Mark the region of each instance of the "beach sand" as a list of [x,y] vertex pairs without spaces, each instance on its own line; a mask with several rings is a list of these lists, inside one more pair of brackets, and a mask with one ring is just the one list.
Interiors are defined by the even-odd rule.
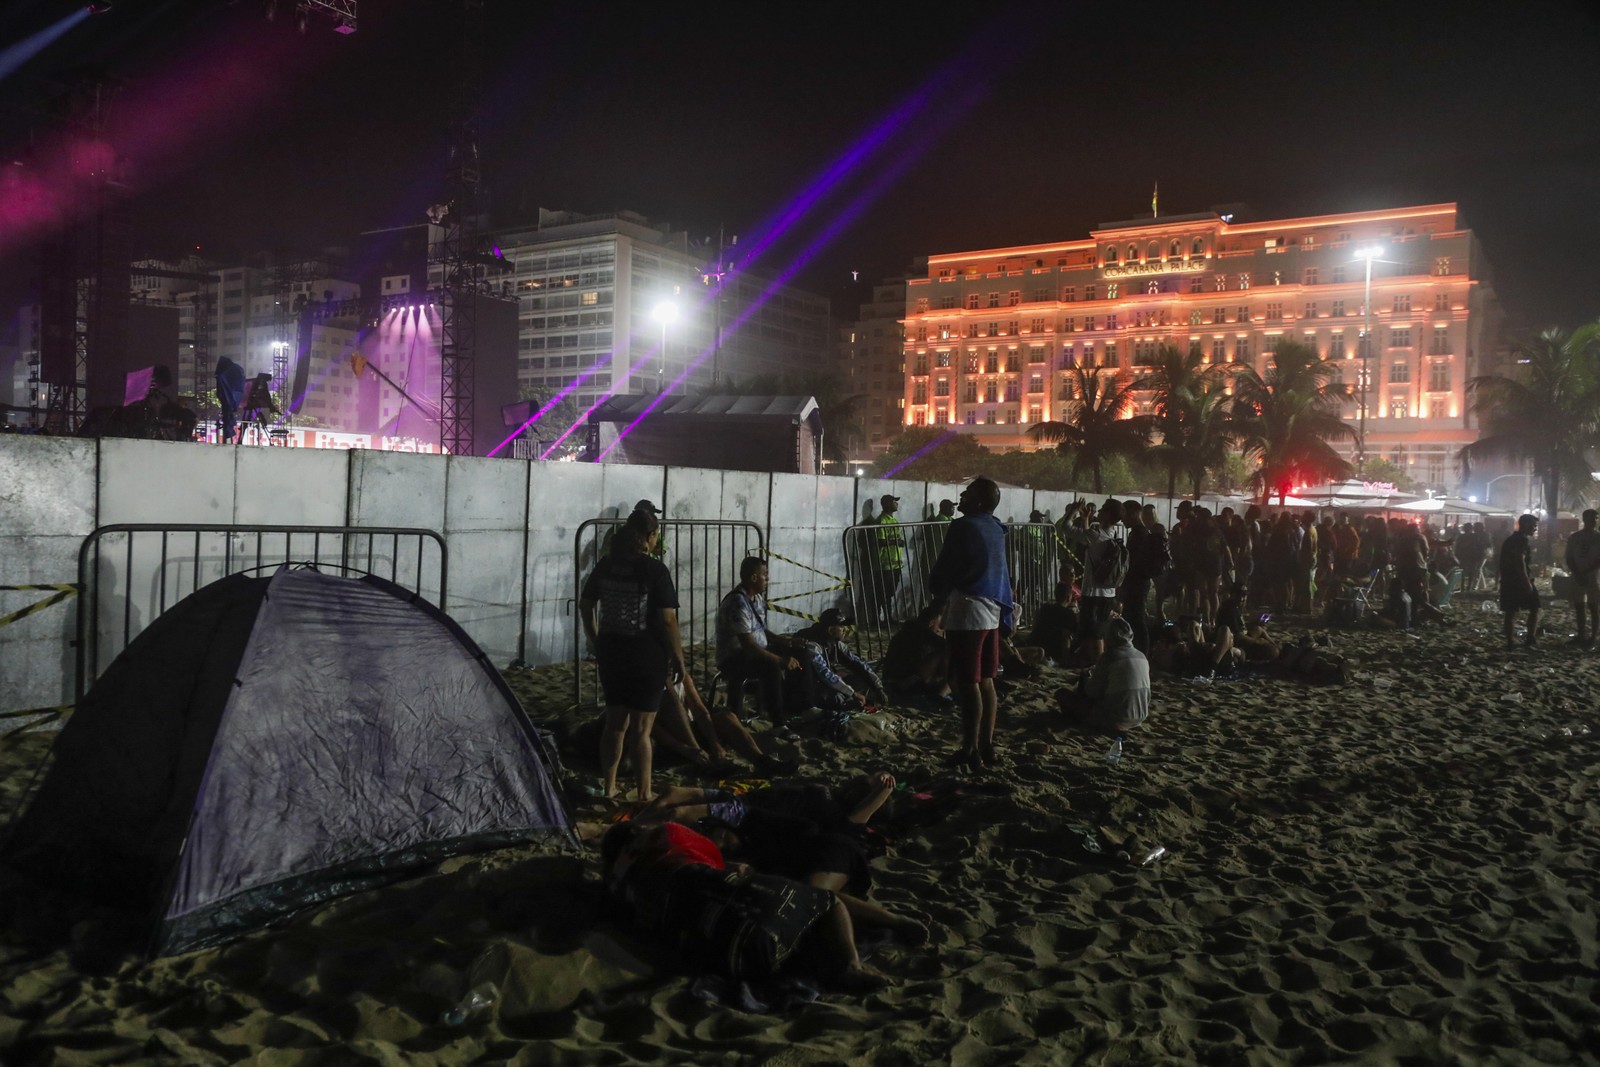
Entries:
[[[938,923],[931,946],[886,948],[872,959],[897,984],[867,998],[833,995],[781,1015],[706,1005],[605,914],[591,856],[528,848],[455,859],[422,877],[344,899],[220,948],[149,963],[100,959],[84,925],[64,948],[28,939],[30,901],[9,901],[13,929],[0,944],[0,1060],[7,1064],[550,1064],[979,1065],[1099,1063],[1327,1064],[1600,1063],[1600,1004],[1596,888],[1600,866],[1600,654],[1561,648],[1571,614],[1563,604],[1548,613],[1554,634],[1538,651],[1500,651],[1499,618],[1458,597],[1452,626],[1413,633],[1332,631],[1335,649],[1360,661],[1349,685],[1320,689],[1277,679],[1206,684],[1162,677],[1149,723],[1129,735],[1120,765],[1106,763],[1107,739],[1063,732],[1050,710],[1064,670],[1013,685],[1001,709],[1006,766],[983,777],[1011,795],[970,797],[925,826],[890,832],[894,848],[875,864],[875,897]],[[957,728],[949,716],[895,707],[855,721],[848,744],[803,738],[799,777],[833,783],[884,768],[915,788],[943,777]],[[569,669],[547,668],[508,675],[533,716],[563,735],[572,725]],[[51,738],[32,732],[0,740],[0,798],[8,811]],[[503,991],[491,1016],[449,1029],[438,1018],[470,986],[489,979]],[[1166,856],[1144,867],[1084,851],[1083,830],[1143,853],[1164,845]],[[592,776],[588,752],[567,752],[573,780]]]

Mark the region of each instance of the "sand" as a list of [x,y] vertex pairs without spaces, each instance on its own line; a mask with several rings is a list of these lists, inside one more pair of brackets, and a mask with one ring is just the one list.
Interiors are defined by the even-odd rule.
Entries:
[[[900,833],[875,869],[877,899],[927,915],[941,927],[931,947],[884,949],[873,961],[898,984],[866,999],[832,995],[786,1014],[750,1014],[697,1001],[686,978],[650,965],[657,955],[605,918],[590,856],[523,849],[456,859],[415,880],[342,900],[220,948],[150,963],[101,960],[80,926],[68,946],[31,943],[14,928],[0,945],[0,1060],[7,1064],[595,1064],[657,1063],[801,1065],[1570,1063],[1600,1063],[1596,872],[1600,865],[1600,655],[1560,647],[1570,615],[1563,605],[1549,613],[1557,637],[1536,651],[1500,652],[1498,617],[1459,597],[1452,626],[1414,633],[1334,632],[1335,648],[1360,660],[1350,685],[1322,689],[1276,680],[1204,684],[1160,678],[1150,723],[1129,735],[1120,765],[1105,762],[1106,739],[1063,732],[1047,709],[1065,673],[1052,669],[1011,689],[1002,711],[1007,766],[985,777],[1012,795],[971,797],[930,825]],[[802,739],[802,776],[830,782],[881,767],[916,785],[939,779],[956,730],[947,717],[900,707],[856,722],[848,744]],[[570,729],[570,673],[551,667],[509,676],[535,718]],[[49,734],[26,733],[0,740],[6,806],[49,745]],[[457,1029],[437,1020],[470,985],[490,979],[504,991],[493,1013]],[[1167,854],[1144,868],[1084,852],[1083,829]],[[587,753],[569,752],[575,777],[593,765]],[[9,902],[25,928],[30,902]]]

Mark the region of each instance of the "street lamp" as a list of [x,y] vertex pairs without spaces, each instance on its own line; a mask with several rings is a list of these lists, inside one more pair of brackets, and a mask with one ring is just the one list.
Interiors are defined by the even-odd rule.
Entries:
[[1359,469],[1364,469],[1366,457],[1366,423],[1370,382],[1370,356],[1372,327],[1371,290],[1373,262],[1378,260],[1382,251],[1380,247],[1373,246],[1356,251],[1356,259],[1365,262],[1365,286],[1363,307],[1364,321],[1362,340],[1362,357],[1357,458]]
[[1527,496],[1528,504],[1531,508],[1532,488],[1532,475],[1524,472],[1514,472],[1494,477],[1487,481],[1485,487],[1485,502],[1492,501],[1492,487],[1495,482],[1509,478],[1519,478],[1524,479],[1528,486]]
[[661,324],[662,335],[660,352],[658,358],[658,395],[664,392],[664,375],[668,325],[679,318],[679,309],[675,301],[663,300],[656,304],[652,312],[652,317]]

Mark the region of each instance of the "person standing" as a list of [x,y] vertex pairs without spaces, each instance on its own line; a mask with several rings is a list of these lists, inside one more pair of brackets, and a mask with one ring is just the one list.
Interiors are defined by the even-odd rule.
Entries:
[[1006,555],[1005,528],[993,514],[1001,501],[998,484],[986,477],[977,478],[965,488],[957,504],[963,516],[951,523],[945,543],[928,576],[949,648],[949,680],[963,717],[963,741],[952,762],[981,771],[997,762],[994,738],[999,705],[995,681],[998,670],[1001,637],[1012,633],[1014,607]]
[[868,601],[873,622],[892,628],[894,623],[893,604],[901,579],[904,563],[904,540],[896,514],[901,498],[885,493],[880,499],[880,513],[874,521],[878,527],[871,542],[874,550],[872,580]]
[[1517,521],[1516,530],[1504,542],[1500,550],[1499,588],[1499,603],[1504,616],[1503,629],[1505,646],[1508,650],[1514,647],[1513,635],[1515,618],[1518,611],[1527,610],[1528,617],[1525,645],[1530,648],[1535,646],[1541,603],[1532,575],[1531,540],[1537,530],[1539,520],[1533,514],[1523,514]]
[[938,511],[934,518],[935,521],[949,522],[956,518],[955,511],[955,502],[948,499],[941,499],[938,506]]
[[597,562],[580,592],[580,618],[595,654],[607,711],[599,749],[603,796],[610,798],[617,794],[617,777],[625,746],[630,737],[637,782],[637,800],[652,799],[652,726],[670,678],[687,674],[677,618],[678,597],[669,571],[650,554],[660,526],[652,513],[637,511],[629,516],[613,543],[611,552]]
[[1582,528],[1569,535],[1565,550],[1565,563],[1571,578],[1571,600],[1577,624],[1577,632],[1573,643],[1584,648],[1592,647],[1600,637],[1600,530],[1596,529],[1599,514],[1595,509],[1587,509],[1582,514]]

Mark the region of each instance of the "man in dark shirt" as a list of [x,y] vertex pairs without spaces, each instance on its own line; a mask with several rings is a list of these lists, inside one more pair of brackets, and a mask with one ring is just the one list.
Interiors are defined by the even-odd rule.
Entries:
[[1518,518],[1516,531],[1506,539],[1501,548],[1499,601],[1503,614],[1503,629],[1505,646],[1509,649],[1513,648],[1514,621],[1518,611],[1529,611],[1525,643],[1530,648],[1535,646],[1541,603],[1532,575],[1531,540],[1537,530],[1539,520],[1532,514],[1524,514]]

